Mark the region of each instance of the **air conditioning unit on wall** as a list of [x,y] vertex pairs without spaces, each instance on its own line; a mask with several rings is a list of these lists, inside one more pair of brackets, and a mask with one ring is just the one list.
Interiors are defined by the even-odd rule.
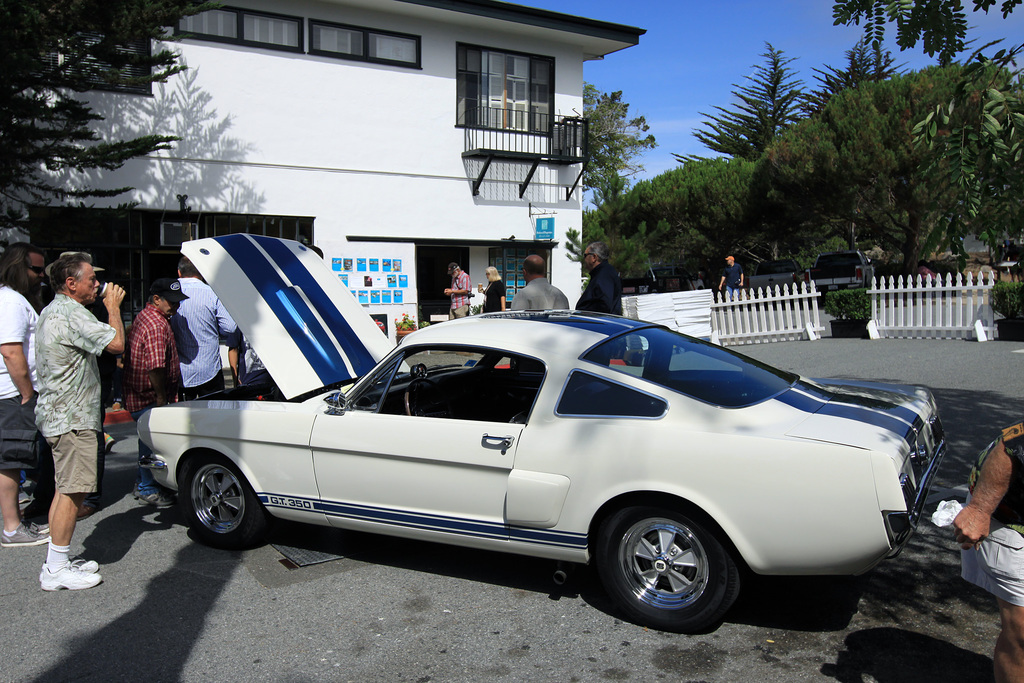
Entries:
[[178,222],[162,222],[160,228],[160,245],[170,247],[180,248],[184,240],[187,239],[187,228],[190,224]]

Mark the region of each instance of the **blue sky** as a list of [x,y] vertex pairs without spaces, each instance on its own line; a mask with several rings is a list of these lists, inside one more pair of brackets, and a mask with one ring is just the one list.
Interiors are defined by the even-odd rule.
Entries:
[[[699,112],[713,112],[715,105],[729,107],[734,84],[742,84],[756,65],[762,64],[766,41],[796,60],[790,65],[809,88],[817,85],[812,68],[845,66],[845,52],[861,37],[859,27],[832,26],[832,2],[826,0],[570,0],[516,0],[520,4],[647,29],[637,46],[585,64],[583,77],[604,92],[621,90],[632,114],[645,116],[659,145],[643,157],[645,172],[637,178],[651,177],[678,165],[671,154],[709,154],[691,133],[704,119]],[[997,11],[969,15],[979,46],[990,39],[1006,38],[1008,42],[1024,40],[1024,8],[1004,20]],[[919,51],[898,52],[892,37],[886,36],[897,63],[912,68],[921,68],[935,62]]]

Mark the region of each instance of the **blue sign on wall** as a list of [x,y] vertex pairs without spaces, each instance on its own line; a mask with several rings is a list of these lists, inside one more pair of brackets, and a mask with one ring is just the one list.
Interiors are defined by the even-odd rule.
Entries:
[[550,240],[554,239],[555,221],[554,216],[538,217],[535,222],[535,239],[540,240]]

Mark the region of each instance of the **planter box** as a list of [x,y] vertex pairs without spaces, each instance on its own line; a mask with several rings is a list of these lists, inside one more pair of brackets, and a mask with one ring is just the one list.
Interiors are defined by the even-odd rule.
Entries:
[[868,338],[867,327],[868,320],[852,320],[837,319],[830,321],[831,331],[832,338]]
[[1003,318],[995,321],[998,339],[1008,341],[1024,341],[1024,319],[1016,318]]

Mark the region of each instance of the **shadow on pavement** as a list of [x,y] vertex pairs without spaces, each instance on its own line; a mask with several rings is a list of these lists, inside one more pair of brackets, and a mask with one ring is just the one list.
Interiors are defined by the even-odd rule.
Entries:
[[823,664],[821,673],[843,683],[860,683],[868,679],[881,683],[930,683],[934,681],[954,681],[958,683],[986,682],[992,680],[992,660],[986,657],[933,637],[898,628],[882,627],[854,632],[847,636],[834,664]]
[[[195,644],[202,636],[206,619],[238,565],[238,554],[220,553],[222,561],[218,571],[199,571],[203,565],[210,567],[211,549],[189,543],[179,550],[172,566],[149,581],[143,599],[134,607],[86,636],[70,638],[62,647],[62,654],[52,666],[34,679],[39,683],[78,680],[127,680],[180,681]],[[197,580],[196,573],[202,573],[201,579]],[[82,618],[89,623],[88,613]]]

